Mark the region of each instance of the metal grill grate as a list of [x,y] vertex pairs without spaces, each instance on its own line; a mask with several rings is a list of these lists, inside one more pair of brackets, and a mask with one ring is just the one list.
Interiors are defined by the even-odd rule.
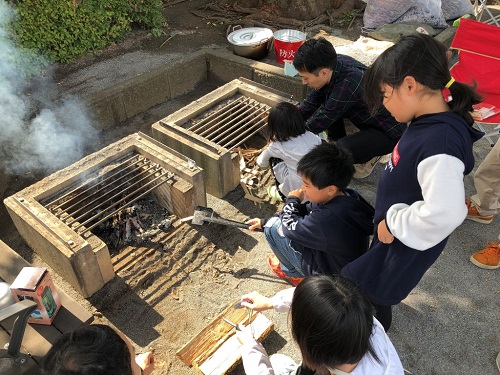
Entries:
[[119,211],[129,206],[169,180],[174,174],[165,170],[157,164],[138,154],[128,153],[114,166],[104,173],[89,179],[71,190],[47,202],[41,204],[74,230],[84,234],[106,220],[112,217]]
[[227,149],[238,147],[265,128],[267,124],[267,120],[270,108],[269,106],[248,97],[243,96],[230,102],[221,108],[215,111],[208,116],[187,129]]

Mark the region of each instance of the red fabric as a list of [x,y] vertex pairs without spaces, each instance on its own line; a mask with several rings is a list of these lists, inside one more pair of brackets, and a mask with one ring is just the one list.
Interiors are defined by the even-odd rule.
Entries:
[[[484,102],[500,108],[500,49],[498,45],[500,41],[500,29],[499,27],[467,19],[461,19],[453,41],[451,47],[459,50],[459,62],[452,67],[450,71],[452,76],[456,81],[471,84],[475,83],[477,92],[483,96]],[[500,123],[500,114],[485,119],[479,122],[493,124]]]

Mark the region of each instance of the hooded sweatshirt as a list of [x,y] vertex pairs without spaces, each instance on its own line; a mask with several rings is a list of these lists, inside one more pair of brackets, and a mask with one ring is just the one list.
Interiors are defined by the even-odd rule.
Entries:
[[338,274],[343,267],[366,252],[369,244],[369,237],[373,232],[373,220],[374,208],[360,195],[352,189],[343,190],[344,195],[339,195],[324,204],[314,203],[301,204],[298,198],[292,196],[286,200],[286,204],[280,214],[284,236],[291,241],[290,245],[302,254],[302,270],[304,275],[319,274]]
[[463,179],[474,168],[473,142],[481,138],[483,134],[467,125],[462,117],[452,111],[421,116],[413,120],[392,152],[391,157],[380,177],[377,192],[375,214],[375,229],[384,218],[389,231],[396,237],[391,244],[385,244],[378,241],[377,236],[368,252],[343,268],[341,274],[357,283],[373,302],[382,305],[393,305],[403,300],[418,283],[426,271],[440,255],[446,244],[448,237],[465,219],[467,212]]

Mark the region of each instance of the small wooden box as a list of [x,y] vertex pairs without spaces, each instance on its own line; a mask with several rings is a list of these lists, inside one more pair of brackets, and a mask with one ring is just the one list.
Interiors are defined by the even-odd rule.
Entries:
[[[241,359],[240,351],[241,345],[236,336],[234,327],[223,320],[223,317],[236,324],[248,325],[248,310],[244,308],[236,309],[233,306],[239,301],[236,301],[229,306],[207,326],[176,353],[177,357],[187,364],[194,367],[200,374],[207,375],[225,375],[238,365]],[[254,332],[255,339],[260,342],[273,330],[274,326],[272,322],[266,317],[262,313],[254,312],[251,318],[251,322]]]

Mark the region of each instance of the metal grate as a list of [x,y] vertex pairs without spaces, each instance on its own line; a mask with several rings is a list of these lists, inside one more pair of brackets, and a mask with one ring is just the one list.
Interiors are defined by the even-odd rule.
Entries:
[[221,108],[216,110],[208,116],[187,129],[227,149],[231,149],[239,146],[266,127],[270,107],[266,105],[248,97],[243,96],[228,103]]
[[118,160],[118,164],[102,174],[89,179],[85,182],[46,203],[41,204],[74,230],[84,234],[106,220],[114,216],[119,211],[131,205],[136,201],[171,179],[174,174],[165,170],[157,164],[138,154],[128,153],[123,158]]

